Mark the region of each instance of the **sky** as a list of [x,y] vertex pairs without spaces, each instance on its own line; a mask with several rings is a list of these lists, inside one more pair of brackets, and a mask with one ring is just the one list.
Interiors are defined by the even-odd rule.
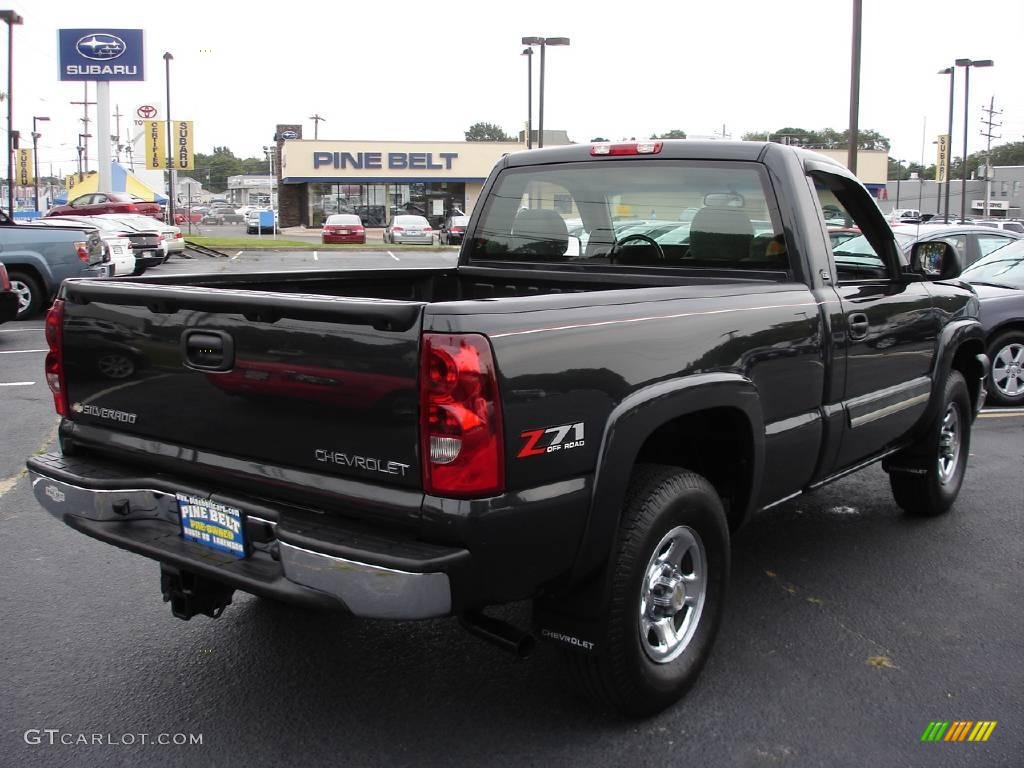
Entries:
[[[14,28],[14,127],[29,135],[33,114],[52,118],[41,127],[40,162],[65,175],[74,169],[82,106],[83,85],[58,80],[57,37],[59,28],[144,28],[146,82],[111,84],[111,101],[127,116],[144,103],[164,108],[164,51],[173,53],[170,76],[172,119],[193,119],[197,152],[225,144],[238,156],[262,156],[277,123],[303,123],[305,139],[313,136],[312,114],[324,116],[319,138],[369,140],[462,140],[464,131],[478,120],[495,123],[512,135],[526,126],[527,64],[520,41],[523,36],[570,37],[571,45],[546,51],[545,128],[566,130],[572,140],[638,138],[682,128],[692,137],[774,130],[785,126],[846,129],[849,121],[852,0],[615,3],[596,0],[425,3],[421,0],[333,4],[304,0],[272,4],[179,0],[163,3],[62,0],[8,0],[3,6],[20,12],[25,24]],[[864,0],[859,124],[891,138],[893,157],[933,164],[935,135],[946,132],[949,109],[949,76],[936,74],[959,58],[994,59],[995,67],[972,70],[968,124],[969,153],[985,148],[981,108],[995,98],[998,143],[1024,140],[1024,1],[983,5],[945,0]],[[953,150],[963,154],[963,68],[957,69]]]

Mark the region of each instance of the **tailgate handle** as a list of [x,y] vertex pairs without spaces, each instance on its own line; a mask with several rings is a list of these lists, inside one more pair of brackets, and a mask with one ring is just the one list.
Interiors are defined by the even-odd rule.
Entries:
[[234,366],[234,345],[232,337],[223,331],[193,330],[184,331],[182,336],[181,349],[185,366],[196,370],[209,371],[228,371]]

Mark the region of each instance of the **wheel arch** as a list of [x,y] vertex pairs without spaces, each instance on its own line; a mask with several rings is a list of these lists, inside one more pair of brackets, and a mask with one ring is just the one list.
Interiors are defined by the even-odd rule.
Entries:
[[985,355],[986,341],[984,333],[979,322],[974,319],[951,322],[940,333],[937,358],[932,377],[932,392],[928,407],[918,423],[922,425],[928,425],[933,421],[942,405],[944,383],[951,370],[958,370],[966,380],[975,414],[981,407],[980,397],[984,384],[984,379],[988,372],[988,361]]
[[607,423],[599,450],[590,511],[570,580],[578,583],[609,561],[633,467],[643,461],[679,466],[704,475],[722,497],[731,527],[736,527],[748,516],[757,497],[764,465],[764,420],[756,386],[749,379],[734,373],[706,373],[654,384],[631,394],[614,409]]

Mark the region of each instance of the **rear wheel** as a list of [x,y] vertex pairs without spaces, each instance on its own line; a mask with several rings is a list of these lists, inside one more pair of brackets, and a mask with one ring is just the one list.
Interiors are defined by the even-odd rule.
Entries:
[[964,476],[969,452],[972,411],[969,392],[963,376],[957,371],[951,371],[945,382],[942,404],[935,419],[918,442],[907,450],[908,454],[919,459],[919,468],[911,472],[894,471],[890,473],[890,484],[896,503],[909,514],[920,516],[936,516],[949,510],[958,495]]
[[625,715],[653,715],[678,700],[697,678],[710,653],[722,613],[730,561],[728,524],[720,499],[708,481],[696,473],[661,465],[641,465],[634,471],[621,524],[615,558],[610,567],[610,598],[606,627],[593,656],[566,652],[571,672],[589,695]]
[[1000,405],[1013,406],[1024,404],[1024,331],[1013,330],[999,335],[989,346],[988,353],[991,365],[986,389],[990,400]]
[[9,277],[12,289],[18,298],[18,307],[16,319],[20,320],[32,317],[41,310],[44,300],[43,291],[38,280],[30,274],[17,270],[9,270]]

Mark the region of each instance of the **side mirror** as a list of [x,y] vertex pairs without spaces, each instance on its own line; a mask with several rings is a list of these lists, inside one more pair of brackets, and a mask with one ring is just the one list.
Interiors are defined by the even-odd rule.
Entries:
[[916,243],[912,247],[910,260],[913,271],[923,275],[930,280],[949,280],[958,277],[962,271],[962,266],[959,255],[952,244],[944,240],[936,240]]

